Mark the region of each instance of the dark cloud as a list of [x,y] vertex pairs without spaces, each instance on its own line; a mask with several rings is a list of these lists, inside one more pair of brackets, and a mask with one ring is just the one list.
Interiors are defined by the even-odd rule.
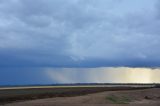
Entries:
[[101,1],[93,0],[36,0],[0,0],[0,58],[1,56],[0,66],[40,66],[75,67],[85,67],[108,66],[159,66],[160,54],[159,46],[160,34],[159,28],[160,24],[159,18],[159,4],[157,0],[144,0],[140,1],[136,0],[135,1],[119,0],[114,1],[110,0],[99,0]]

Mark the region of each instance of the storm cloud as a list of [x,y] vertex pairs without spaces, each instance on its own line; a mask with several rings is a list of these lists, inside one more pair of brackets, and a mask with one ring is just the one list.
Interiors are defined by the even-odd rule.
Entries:
[[93,67],[116,66],[160,66],[160,29],[159,31],[160,23],[160,1],[156,0],[133,0],[135,1],[127,0],[0,0],[0,67],[7,67],[16,66],[34,67],[38,66],[45,67],[49,66],[58,67]]

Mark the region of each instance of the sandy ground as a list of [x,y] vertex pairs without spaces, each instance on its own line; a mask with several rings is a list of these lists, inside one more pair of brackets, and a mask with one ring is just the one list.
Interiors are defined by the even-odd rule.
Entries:
[[[153,89],[135,90],[117,91],[107,91],[99,93],[90,94],[82,96],[70,97],[60,97],[44,99],[33,100],[20,102],[13,103],[9,104],[5,104],[4,106],[111,106],[109,105],[114,106],[114,105],[119,106],[123,105],[125,106],[129,105],[134,106],[160,106],[160,89],[158,88],[151,88]],[[126,104],[122,103],[121,104],[117,103],[114,103],[116,102],[109,99],[107,99],[111,97],[118,98],[118,99],[123,97],[127,98],[127,102],[126,100],[121,101],[124,102],[126,102]],[[119,103],[119,100],[115,101],[117,102],[118,101]]]

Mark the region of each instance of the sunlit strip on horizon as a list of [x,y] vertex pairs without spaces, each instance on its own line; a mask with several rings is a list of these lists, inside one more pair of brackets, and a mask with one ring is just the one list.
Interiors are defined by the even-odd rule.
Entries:
[[115,67],[110,67],[106,68],[105,67],[101,68],[65,68],[59,69],[49,68],[45,69],[45,73],[49,78],[51,80],[54,82],[61,83],[160,83],[160,69],[158,68],[154,69],[148,68],[135,68],[123,67],[119,67],[113,68]]

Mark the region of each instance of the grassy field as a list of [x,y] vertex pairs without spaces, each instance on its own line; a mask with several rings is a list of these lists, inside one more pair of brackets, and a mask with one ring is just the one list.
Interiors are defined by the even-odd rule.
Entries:
[[13,102],[28,100],[39,99],[45,98],[60,97],[67,97],[83,95],[88,94],[100,92],[106,91],[110,91],[131,90],[140,89],[144,89],[143,87],[139,88],[133,87],[105,87],[87,86],[76,87],[71,86],[67,87],[63,86],[59,87],[49,87],[45,86],[47,87],[31,87],[27,88],[23,87],[19,88],[13,88],[1,89],[0,92],[0,104],[3,104]]

